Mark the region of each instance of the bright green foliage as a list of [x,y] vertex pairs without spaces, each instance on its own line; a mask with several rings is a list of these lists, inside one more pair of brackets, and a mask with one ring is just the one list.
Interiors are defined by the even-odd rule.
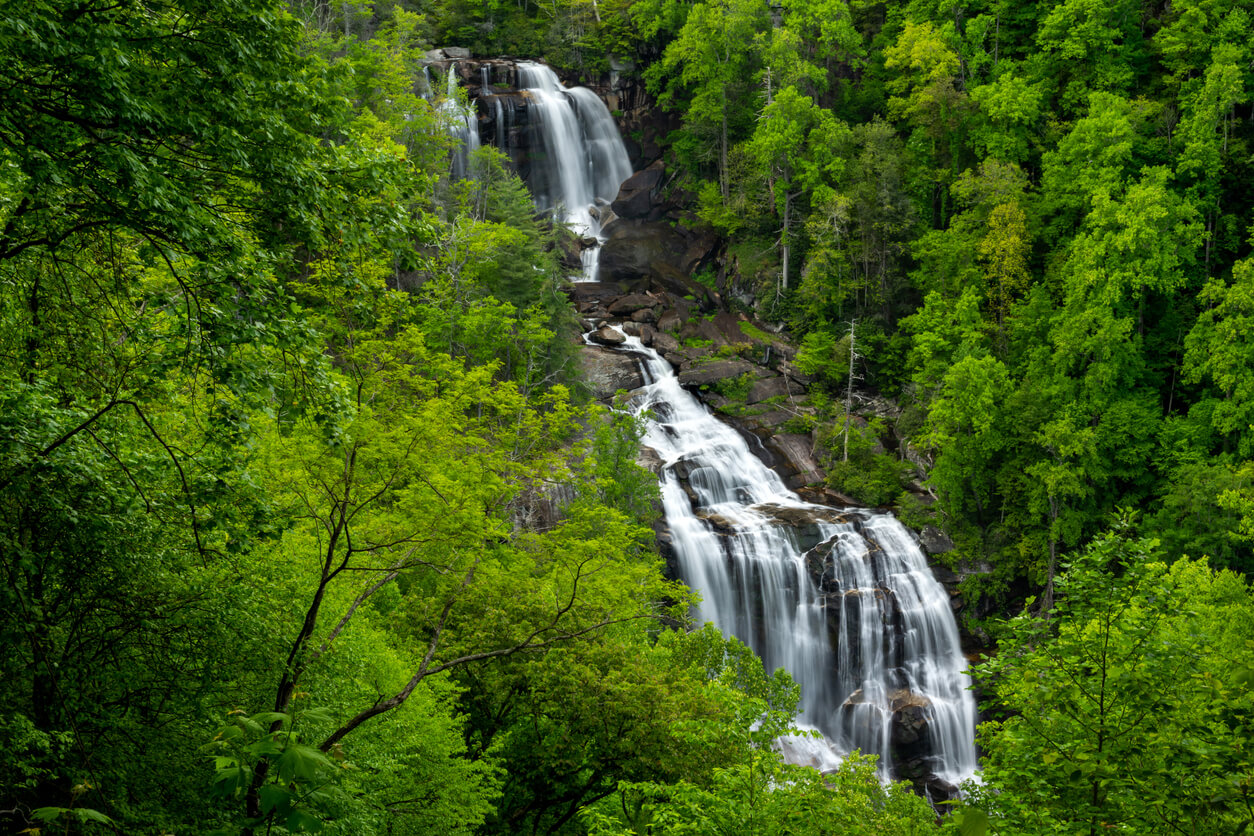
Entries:
[[1208,381],[1213,385],[1214,401],[1209,414],[1210,424],[1228,447],[1245,459],[1254,455],[1254,362],[1254,261],[1246,260],[1235,265],[1230,286],[1219,279],[1212,279],[1197,297],[1207,307],[1200,315],[1185,341],[1185,377],[1192,382]]
[[659,104],[666,108],[683,110],[684,116],[684,134],[675,147],[689,165],[703,167],[714,164],[723,200],[727,201],[730,191],[730,146],[746,132],[757,109],[758,94],[753,81],[759,65],[754,45],[769,25],[768,7],[757,0],[710,0],[692,7],[676,37],[667,47],[661,61],[645,72],[651,90],[657,92]]
[[949,184],[956,178],[961,165],[963,137],[972,107],[970,100],[956,78],[961,70],[959,57],[938,31],[928,22],[917,24],[907,21],[896,43],[884,52],[886,69],[898,71],[886,86],[893,95],[888,101],[888,113],[912,126],[910,148],[917,157],[918,179],[937,192],[940,200],[934,200],[933,224],[939,227],[945,222],[948,212],[946,197]]
[[832,186],[843,172],[844,160],[835,153],[844,143],[849,130],[810,99],[789,86],[779,91],[775,99],[766,106],[746,147],[746,153],[756,164],[756,170],[765,173],[777,215],[781,219],[780,246],[782,254],[779,287],[781,292],[788,288],[794,203],[798,198],[832,199]]
[[1156,561],[1155,544],[1118,532],[1104,535],[1072,560],[1058,582],[1059,599],[1047,622],[1026,614],[1009,622],[998,656],[975,669],[1005,719],[982,726],[986,789],[969,802],[988,811],[994,833],[1095,833],[1111,827],[1137,832],[1231,833],[1249,825],[1248,793],[1254,770],[1246,744],[1254,714],[1251,702],[1249,650],[1254,639],[1254,599],[1245,580],[1230,573],[1214,573],[1202,564],[1182,560],[1169,567]]
[[1035,131],[1039,128],[1043,107],[1043,97],[1038,87],[1008,69],[990,83],[971,88],[970,96],[979,108],[979,113],[971,129],[973,146],[979,151],[993,158],[1010,162],[1023,162],[1029,157],[1037,141]]
[[803,58],[810,65],[822,71],[813,85],[819,90],[825,89],[830,72],[840,64],[860,64],[866,55],[862,37],[854,25],[849,4],[844,0],[786,0],[783,4],[784,15],[783,26],[774,30],[793,33]]
[[1052,8],[1042,20],[1035,38],[1042,52],[1041,65],[1042,77],[1058,86],[1058,96],[1063,112],[1073,112],[1081,106],[1090,91],[1125,93],[1144,70],[1146,47],[1138,27],[1139,17],[1136,5],[1125,0],[1106,2],[1102,0],[1066,0]]
[[983,519],[991,506],[995,459],[1007,442],[1002,415],[1010,392],[1010,382],[1005,366],[994,357],[970,355],[957,361],[944,376],[940,390],[929,409],[924,438],[929,445],[941,451],[930,481],[945,498],[947,506],[956,511],[974,510],[977,521]]
[[618,791],[623,803],[594,809],[586,816],[592,836],[631,836],[642,833],[726,836],[737,834],[842,834],[910,836],[935,831],[934,814],[924,800],[899,783],[885,787],[877,776],[873,761],[852,754],[834,773],[821,775],[813,769],[785,766],[774,751],[752,751],[744,764],[716,770],[708,787],[683,783],[670,786],[652,783],[623,784]]

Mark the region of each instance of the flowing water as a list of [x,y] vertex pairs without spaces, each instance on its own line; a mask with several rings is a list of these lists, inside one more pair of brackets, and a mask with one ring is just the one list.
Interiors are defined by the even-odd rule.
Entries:
[[893,516],[861,509],[834,509],[804,502],[786,488],[779,476],[751,453],[744,439],[681,387],[668,362],[630,336],[624,348],[638,355],[648,382],[633,404],[647,419],[643,442],[662,458],[662,499],[680,575],[703,598],[694,615],[752,646],[770,671],[783,666],[801,686],[800,725],[822,732],[823,740],[804,738],[781,741],[787,759],[829,770],[852,749],[879,756],[884,777],[899,772],[894,753],[910,757],[913,773],[928,772],[953,786],[972,776],[977,764],[973,741],[976,710],[947,593],[933,577],[913,537]]
[[531,173],[528,184],[539,209],[556,213],[581,237],[596,238],[599,245],[582,250],[582,280],[594,281],[597,273],[602,211],[617,195],[621,183],[632,175],[630,162],[616,125],[606,106],[594,92],[585,88],[565,88],[551,68],[537,63],[521,62],[517,65],[519,84],[530,100],[530,119],[543,143],[531,156]]
[[438,104],[439,109],[445,116],[448,129],[455,140],[452,162],[452,172],[455,179],[465,179],[469,172],[471,155],[481,147],[475,106],[463,103],[458,97],[458,78],[455,63],[448,68],[445,96]]

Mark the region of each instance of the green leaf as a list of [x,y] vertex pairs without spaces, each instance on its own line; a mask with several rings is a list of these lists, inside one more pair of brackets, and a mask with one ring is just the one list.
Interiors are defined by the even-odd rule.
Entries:
[[958,821],[958,828],[961,836],[985,836],[989,829],[989,818],[985,812],[977,808],[965,808],[960,812],[961,817]]
[[284,787],[274,784],[264,784],[258,791],[263,815],[275,812],[280,816],[285,816],[292,810],[295,794]]
[[298,832],[302,831],[309,832],[314,832],[322,829],[324,824],[321,820],[306,811],[297,809],[292,811],[286,818],[285,825],[288,830]]
[[315,778],[321,769],[330,768],[332,765],[328,757],[316,748],[301,744],[293,743],[286,747],[278,761],[279,776],[284,780],[311,780]]

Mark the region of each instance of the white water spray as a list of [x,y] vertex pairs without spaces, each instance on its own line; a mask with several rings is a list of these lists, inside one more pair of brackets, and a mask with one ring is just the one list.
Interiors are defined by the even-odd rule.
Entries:
[[634,399],[634,409],[648,418],[643,442],[662,458],[662,498],[681,578],[703,596],[695,615],[752,646],[770,671],[783,666],[801,686],[800,725],[820,731],[826,740],[789,739],[779,742],[789,760],[831,770],[851,750],[878,755],[882,776],[894,774],[893,752],[907,751],[928,772],[953,787],[972,776],[977,766],[973,741],[976,711],[947,594],[934,578],[913,538],[893,516],[860,509],[838,510],[801,501],[749,449],[744,439],[681,387],[668,362],[630,336],[624,348],[639,355],[648,383]]
[[[538,208],[554,212],[582,237],[594,237],[603,244],[598,202],[607,203],[616,197],[621,183],[632,174],[629,160],[617,128],[605,104],[589,89],[564,87],[551,68],[537,63],[519,62],[518,67],[519,84],[530,100],[530,118],[542,141],[542,148],[532,153],[530,185]],[[582,250],[582,281],[596,280],[600,245]]]

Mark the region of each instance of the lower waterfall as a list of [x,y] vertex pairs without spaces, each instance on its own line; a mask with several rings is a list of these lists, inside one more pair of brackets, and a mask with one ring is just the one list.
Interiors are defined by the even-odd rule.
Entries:
[[779,742],[788,760],[830,770],[852,749],[877,755],[883,777],[910,777],[944,797],[977,769],[974,735],[976,708],[948,596],[932,575],[913,537],[892,515],[861,509],[836,509],[803,502],[755,455],[737,432],[714,417],[695,397],[682,389],[669,363],[632,336],[621,348],[639,356],[647,384],[633,400],[633,409],[647,420],[643,444],[657,452],[662,462],[662,499],[680,578],[702,595],[695,616],[744,641],[762,658],[768,672],[783,666],[801,686],[800,726],[821,732],[824,740],[792,739]]

